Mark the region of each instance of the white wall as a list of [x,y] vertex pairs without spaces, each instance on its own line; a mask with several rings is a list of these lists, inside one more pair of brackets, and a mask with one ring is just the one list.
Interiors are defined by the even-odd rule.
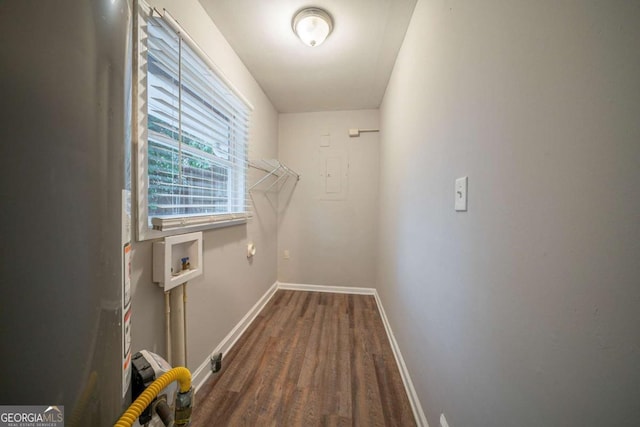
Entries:
[[[451,427],[512,426],[631,426],[640,423],[640,195],[640,7],[633,1],[606,2],[502,1],[466,2],[419,0],[381,107],[381,197],[378,289],[431,426],[439,426],[438,415],[444,411]],[[469,175],[469,212],[454,212],[454,178]]]
[[[375,281],[375,268],[377,232],[378,156],[379,135],[375,133],[364,133],[358,138],[349,138],[348,128],[378,128],[378,110],[360,110],[294,114],[281,114],[279,120],[279,158],[301,174],[301,178],[295,187],[289,185],[280,191],[278,277],[280,281],[293,283],[373,287]],[[338,193],[327,193],[322,166],[327,158],[337,158],[343,172]],[[321,147],[321,135],[329,134],[329,146]],[[290,259],[283,259],[284,250],[290,251]]]
[[[276,250],[277,246],[276,227],[277,206],[260,199],[254,203],[254,218],[244,225],[204,232],[204,275],[188,284],[188,367],[194,371],[276,280]],[[272,158],[277,156],[277,113],[256,82],[196,0],[150,0],[150,4],[159,8],[166,8],[180,23],[253,105],[249,145],[252,156]],[[165,352],[164,329],[164,296],[162,290],[151,282],[151,242],[134,243],[133,262],[133,301],[132,328],[133,352],[147,348],[164,356]],[[246,256],[246,245],[249,240],[255,242],[258,251],[253,261],[248,263]],[[255,179],[255,171],[251,171],[251,178]]]

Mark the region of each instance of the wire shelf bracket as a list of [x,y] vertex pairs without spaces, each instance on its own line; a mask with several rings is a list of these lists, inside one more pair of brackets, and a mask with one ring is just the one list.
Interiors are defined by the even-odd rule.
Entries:
[[300,180],[300,175],[290,168],[276,159],[263,159],[259,160],[249,161],[249,166],[267,173],[249,187],[249,191],[250,191],[257,187],[271,177],[277,178],[271,182],[265,191],[268,191],[283,180],[285,181],[292,177],[295,178],[296,182]]

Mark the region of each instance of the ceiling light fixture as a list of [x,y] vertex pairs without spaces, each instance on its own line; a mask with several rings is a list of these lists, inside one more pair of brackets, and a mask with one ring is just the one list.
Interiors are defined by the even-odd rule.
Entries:
[[300,39],[307,45],[313,47],[320,46],[331,32],[333,28],[333,22],[331,17],[325,10],[312,7],[300,10],[294,17],[292,23],[293,30]]

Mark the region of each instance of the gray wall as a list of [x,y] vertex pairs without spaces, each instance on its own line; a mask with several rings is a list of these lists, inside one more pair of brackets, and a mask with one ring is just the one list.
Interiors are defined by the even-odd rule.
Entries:
[[[188,366],[192,371],[205,361],[213,350],[276,280],[276,250],[277,246],[276,227],[277,204],[269,203],[263,199],[254,199],[254,217],[248,224],[204,232],[204,275],[188,283]],[[154,6],[167,9],[181,24],[254,106],[251,122],[249,148],[251,157],[277,158],[277,113],[258,85],[197,1],[154,0]],[[164,291],[151,281],[151,242],[134,243],[132,260],[133,290],[132,338],[133,352],[146,348],[165,356],[164,321]],[[246,246],[249,241],[256,242],[257,254],[251,263],[246,259]],[[250,170],[251,180],[257,179],[256,171]]]
[[[640,4],[630,1],[604,2],[511,1],[464,2],[419,0],[381,107],[381,192],[378,290],[431,426],[438,426],[438,415],[444,411],[451,427],[508,426],[631,426],[640,423],[640,167]],[[469,175],[469,212],[454,212],[454,178]]]
[[[359,110],[293,114],[281,114],[279,120],[279,155],[281,160],[301,174],[301,179],[293,189],[289,184],[280,191],[278,241],[278,280],[285,282],[307,284],[374,287],[375,282],[375,268],[377,233],[375,226],[377,222],[378,166],[379,135],[375,133],[364,133],[358,138],[350,138],[347,131],[351,128],[378,128],[378,110]],[[327,193],[325,166],[328,159],[340,168],[333,176],[335,189],[331,185]],[[290,258],[284,259],[284,250],[289,250]]]

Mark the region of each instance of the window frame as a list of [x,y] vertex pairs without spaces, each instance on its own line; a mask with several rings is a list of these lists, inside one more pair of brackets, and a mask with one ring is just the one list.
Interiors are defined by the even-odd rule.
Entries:
[[[147,16],[159,17],[176,32],[177,36],[196,54],[226,87],[229,92],[246,107],[248,117],[247,121],[250,126],[253,107],[224,74],[219,68],[165,9],[161,12],[140,0],[135,14],[134,25],[134,34],[133,112],[133,140],[135,160],[136,221],[137,239],[140,241],[153,239],[190,232],[230,226],[246,223],[251,216],[247,200],[244,212],[178,216],[162,220],[166,229],[160,230],[151,225],[153,220],[149,218],[149,171],[148,167],[149,155],[148,139],[147,86],[147,60],[146,56],[147,46]],[[247,173],[248,157],[245,161],[244,174],[242,178],[245,201],[249,190]],[[247,156],[249,132],[248,130],[246,143],[230,143],[229,151],[236,151],[240,148],[244,149]],[[232,173],[229,181],[236,181],[239,175]],[[238,195],[236,191],[231,195]]]

